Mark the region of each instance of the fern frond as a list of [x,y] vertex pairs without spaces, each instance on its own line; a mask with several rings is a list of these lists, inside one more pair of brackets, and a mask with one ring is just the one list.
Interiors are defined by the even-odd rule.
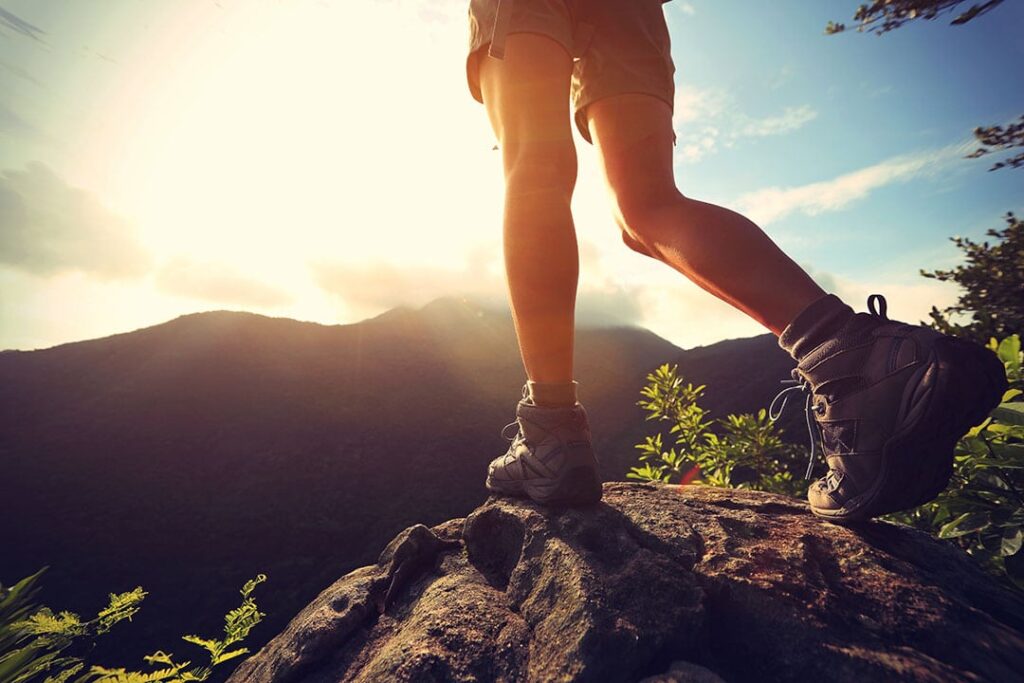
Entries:
[[116,623],[125,619],[131,620],[132,616],[139,610],[139,606],[148,593],[139,586],[131,591],[119,594],[109,594],[109,606],[99,612],[95,621],[97,625],[97,634],[106,633]]
[[246,582],[240,591],[243,598],[248,598],[256,587],[267,580],[267,575],[260,573],[254,578]]
[[217,655],[210,664],[215,666],[248,653],[250,649],[246,648],[240,648],[235,650],[234,650]]

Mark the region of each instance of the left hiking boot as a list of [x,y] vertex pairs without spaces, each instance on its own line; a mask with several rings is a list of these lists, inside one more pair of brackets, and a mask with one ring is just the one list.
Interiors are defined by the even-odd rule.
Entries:
[[[577,402],[573,406],[553,407],[537,405],[531,400],[526,385],[516,409],[517,419],[505,427],[502,433],[511,441],[508,451],[490,463],[485,486],[492,493],[529,498],[542,504],[575,506],[598,502],[602,495],[602,487],[597,471],[598,464],[593,448],[588,418],[583,406]],[[511,435],[506,432],[516,426],[518,431]]]
[[860,520],[921,505],[935,498],[947,485],[952,474],[953,450],[959,438],[993,411],[1008,387],[1004,367],[996,355],[980,345],[927,328],[887,319],[885,298],[875,293],[868,298],[869,313],[856,313],[832,293],[807,306],[780,335],[778,342],[798,363],[788,383],[793,384],[775,397],[785,397],[777,414],[770,407],[773,421],[784,407],[788,392],[804,391],[811,451],[806,478],[811,479],[817,442],[830,469],[826,475],[812,483],[807,493],[812,513],[835,522]]

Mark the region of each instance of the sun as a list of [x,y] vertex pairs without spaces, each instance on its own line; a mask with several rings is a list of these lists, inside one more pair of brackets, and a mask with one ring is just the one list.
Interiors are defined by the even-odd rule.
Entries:
[[107,180],[101,194],[137,225],[144,243],[163,259],[230,264],[232,268],[313,298],[308,265],[320,262],[458,264],[468,251],[489,244],[498,249],[500,237],[501,176],[486,118],[464,91],[462,6],[450,3],[452,14],[436,11],[424,19],[415,2],[335,3],[299,2],[190,3],[166,19],[161,38],[135,45],[132,65],[103,109],[114,122],[99,139],[89,141],[84,163]]

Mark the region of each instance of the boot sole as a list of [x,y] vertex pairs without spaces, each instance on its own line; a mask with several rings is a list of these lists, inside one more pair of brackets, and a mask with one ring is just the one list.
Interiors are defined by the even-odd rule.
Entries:
[[912,388],[915,394],[923,389],[924,395],[914,399],[908,414],[915,416],[885,443],[881,463],[881,469],[874,485],[866,492],[849,500],[843,507],[833,510],[811,507],[814,515],[836,522],[857,521],[918,506],[934,499],[947,487],[953,472],[953,455],[956,444],[965,433],[984,420],[999,403],[1008,386],[1003,364],[994,353],[976,344],[952,337],[936,340],[930,361],[921,374],[922,382]]
[[523,497],[528,497],[538,503],[548,505],[560,505],[577,506],[595,503],[601,499],[603,490],[595,469],[588,467],[576,467],[568,470],[559,480],[555,487],[551,488],[549,480],[541,482],[520,481],[510,482],[510,486],[501,486],[494,484],[489,477],[484,486],[493,494]]

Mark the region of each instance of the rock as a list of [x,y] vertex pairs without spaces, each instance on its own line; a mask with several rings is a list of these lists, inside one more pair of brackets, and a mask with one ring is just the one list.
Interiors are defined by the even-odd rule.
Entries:
[[390,542],[376,565],[355,570],[327,589],[280,634],[234,672],[230,683],[334,683],[340,681],[586,681],[709,682],[829,680],[1017,681],[1024,668],[1024,596],[999,585],[954,545],[909,528],[878,521],[843,527],[814,518],[803,501],[755,491],[607,482],[600,504],[576,509],[547,508],[522,500],[493,497],[465,518],[431,528],[412,526]]
[[725,683],[722,678],[704,667],[688,662],[677,661],[672,663],[668,671],[648,677],[642,679],[639,683]]

